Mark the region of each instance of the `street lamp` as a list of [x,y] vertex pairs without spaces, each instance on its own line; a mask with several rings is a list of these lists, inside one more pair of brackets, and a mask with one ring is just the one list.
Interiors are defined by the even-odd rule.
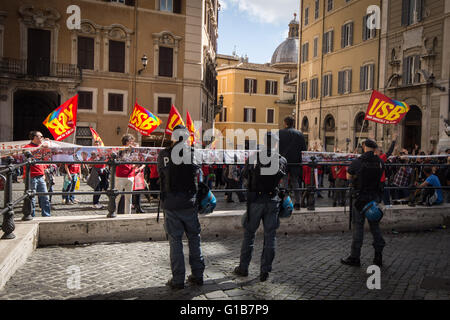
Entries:
[[139,70],[138,71],[139,76],[144,69],[145,71],[146,65],[147,67],[148,60],[147,56],[144,54],[142,58],[141,57],[141,61],[143,66],[143,68]]
[[223,99],[224,99],[223,95],[220,95],[219,98],[218,104],[215,106],[214,111],[214,117],[223,110]]

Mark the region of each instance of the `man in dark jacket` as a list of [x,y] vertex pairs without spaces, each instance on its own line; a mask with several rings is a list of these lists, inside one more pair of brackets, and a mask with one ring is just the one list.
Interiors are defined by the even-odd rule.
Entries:
[[183,289],[185,278],[185,266],[182,239],[184,233],[186,233],[189,247],[189,262],[191,266],[192,273],[188,278],[188,282],[197,285],[203,285],[203,274],[205,266],[200,244],[200,235],[201,229],[198,217],[197,194],[198,189],[197,182],[200,166],[194,163],[193,148],[188,145],[189,133],[185,126],[180,125],[176,126],[172,135],[172,139],[176,141],[174,145],[161,151],[158,156],[157,163],[157,167],[160,179],[161,189],[161,203],[164,213],[164,226],[169,239],[171,268],[173,277],[166,284],[173,289]]
[[[278,185],[281,179],[286,173],[286,159],[275,152],[278,142],[278,137],[269,132],[266,137],[266,144],[260,150],[255,158],[253,163],[249,161],[244,170],[243,174],[248,180],[248,200],[247,211],[243,218],[244,236],[241,249],[240,261],[239,265],[234,269],[234,273],[240,276],[248,276],[248,270],[252,255],[255,237],[256,232],[262,219],[264,228],[264,245],[261,258],[260,275],[260,281],[266,281],[272,268],[272,263],[275,255],[276,231],[279,226],[280,199],[278,195]],[[261,158],[266,156],[266,160]]]
[[[384,169],[384,165],[382,161],[374,152],[378,147],[374,141],[367,139],[363,145],[364,153],[358,158],[352,161],[347,172],[347,178],[352,181],[355,193],[355,201],[353,202],[352,213],[353,239],[351,247],[351,253],[349,257],[341,259],[341,263],[353,266],[360,266],[360,255],[363,242],[365,215],[362,211],[366,204],[372,201],[380,202],[381,196],[380,180]],[[385,245],[379,226],[379,221],[368,221],[372,235],[374,240],[373,244],[375,251],[375,255],[373,263],[381,267],[382,263],[382,251]]]
[[[284,119],[285,128],[279,131],[279,153],[286,159],[288,164],[287,175],[283,178],[282,183],[283,188],[288,188],[288,180],[293,188],[299,188],[299,183],[302,176],[302,166],[299,164],[302,160],[302,151],[307,151],[305,139],[302,133],[294,128],[294,119],[291,115]],[[294,210],[300,210],[300,191],[294,191]]]

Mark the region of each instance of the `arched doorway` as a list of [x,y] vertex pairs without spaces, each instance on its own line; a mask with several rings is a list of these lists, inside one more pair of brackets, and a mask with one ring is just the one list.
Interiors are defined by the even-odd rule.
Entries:
[[309,121],[307,117],[305,115],[302,120],[301,129],[302,132],[304,136],[306,145],[308,149],[308,141],[309,125]]
[[406,115],[404,119],[403,143],[403,147],[410,151],[414,150],[414,145],[417,144],[421,149],[421,142],[422,120],[422,113],[419,107],[415,105],[411,105],[409,111]]
[[328,152],[332,152],[334,151],[335,143],[335,120],[333,116],[328,114],[325,118],[324,124],[325,140],[325,151]]
[[364,121],[365,116],[365,112],[359,112],[355,118],[354,123],[354,148],[357,148],[360,141],[362,141],[368,138],[369,128],[369,124],[368,120]]
[[58,93],[53,91],[43,91],[19,90],[14,93],[13,131],[13,141],[23,140],[27,140],[29,139],[28,135],[30,131],[35,130],[41,131],[45,137],[53,138],[48,130],[42,123],[48,115],[60,105],[60,97]]

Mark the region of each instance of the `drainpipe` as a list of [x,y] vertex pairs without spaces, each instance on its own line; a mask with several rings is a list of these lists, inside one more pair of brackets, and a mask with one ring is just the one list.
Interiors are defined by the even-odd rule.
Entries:
[[300,0],[299,24],[300,29],[299,30],[299,45],[298,52],[297,73],[297,93],[296,100],[297,98],[296,114],[296,118],[295,125],[297,130],[300,130],[300,88],[301,66],[301,48],[302,44],[303,16],[303,0]]
[[[324,28],[325,18],[325,7],[326,5],[324,0],[323,4],[322,25],[322,45],[321,60],[320,73],[319,77],[320,83],[321,84],[320,89],[321,89],[319,95],[320,100],[319,101],[319,132],[318,130],[319,135],[319,139],[321,142],[321,128],[322,124],[321,120],[322,108],[323,99],[322,94],[323,94],[322,90],[323,86],[323,62],[324,58],[323,47]],[[325,145],[325,143],[322,144]],[[319,87],[318,90],[319,92]]]

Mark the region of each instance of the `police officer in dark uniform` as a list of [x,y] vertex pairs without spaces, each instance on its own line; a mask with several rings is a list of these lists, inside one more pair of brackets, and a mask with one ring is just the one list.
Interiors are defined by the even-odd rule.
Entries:
[[[360,256],[364,233],[365,214],[362,212],[365,205],[372,201],[379,203],[382,195],[381,190],[380,181],[382,173],[384,170],[384,165],[382,161],[374,152],[378,147],[374,140],[367,139],[363,144],[364,153],[358,158],[352,161],[347,173],[347,179],[352,181],[354,189],[354,195],[355,199],[353,203],[352,213],[353,238],[350,256],[344,259],[341,259],[341,263],[353,266],[360,266]],[[379,226],[379,221],[368,221],[373,238],[373,246],[375,250],[375,255],[373,263],[381,267],[382,263],[382,251],[385,245]]]
[[205,266],[200,244],[200,234],[201,230],[198,217],[197,194],[198,187],[197,182],[200,166],[194,163],[194,150],[188,143],[189,133],[185,126],[179,125],[176,126],[172,135],[172,140],[175,141],[174,145],[161,151],[158,156],[157,165],[161,186],[161,203],[163,211],[165,215],[164,222],[164,226],[169,239],[170,249],[170,257],[172,277],[166,284],[173,289],[183,289],[185,278],[185,266],[182,239],[184,233],[186,233],[189,247],[189,262],[191,267],[192,273],[188,278],[188,282],[197,285],[203,285],[203,274]]
[[[282,177],[286,175],[287,167],[287,162],[285,158],[275,152],[278,145],[278,137],[270,132],[266,136],[265,146],[261,147],[253,161],[248,163],[245,168],[243,174],[248,180],[248,198],[247,211],[243,218],[244,237],[241,249],[240,264],[234,269],[234,273],[240,276],[248,276],[248,270],[252,255],[254,245],[255,235],[261,220],[263,221],[264,231],[264,245],[261,258],[260,275],[260,281],[266,281],[272,268],[272,263],[275,255],[276,235],[276,231],[279,226],[280,199],[278,195],[278,186]],[[266,164],[269,157],[272,160]],[[261,161],[264,156],[266,161]]]

